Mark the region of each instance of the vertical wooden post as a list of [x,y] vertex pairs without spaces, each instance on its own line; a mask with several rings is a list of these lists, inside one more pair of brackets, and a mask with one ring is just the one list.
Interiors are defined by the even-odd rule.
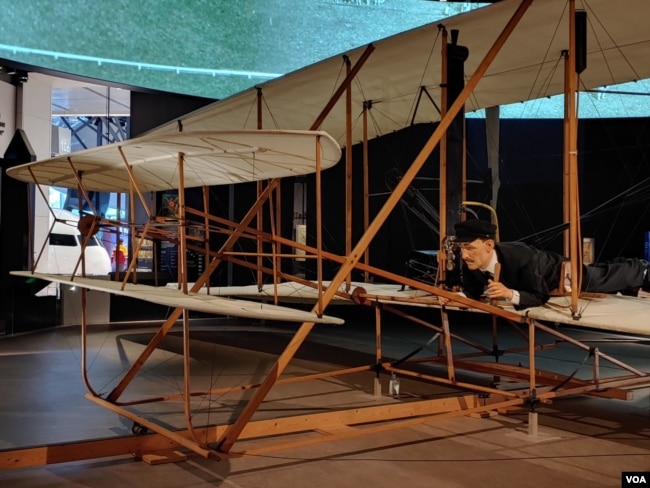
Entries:
[[529,395],[533,398],[536,394],[536,371],[535,348],[535,325],[533,319],[527,319],[529,330],[528,338],[529,346]]
[[594,383],[599,386],[600,380],[600,370],[599,365],[600,353],[598,348],[597,347],[592,351],[593,355],[593,373]]
[[178,272],[178,278],[183,293],[187,294],[188,290],[187,256],[186,223],[187,225],[185,210],[186,210],[185,201],[184,172],[184,153],[178,153],[178,169],[179,187],[178,192],[179,196],[178,221],[179,245]]
[[531,319],[527,319],[529,327],[529,335],[528,339],[529,343],[529,397],[531,409],[528,414],[528,434],[535,437],[538,433],[538,413],[534,411],[536,399],[536,372],[535,349],[535,322]]
[[[274,194],[275,192],[275,229],[274,233],[278,235],[282,235],[282,186],[278,185],[275,189]],[[282,269],[282,253],[283,255],[282,244],[276,243],[274,238],[273,245],[273,252],[279,254],[273,261],[274,263],[274,268],[273,279],[274,287],[277,287],[277,285],[280,280],[280,276]],[[276,298],[276,305],[277,303],[277,288],[274,288],[274,294]],[[269,199],[269,203],[273,202]]]
[[[569,123],[570,115],[569,117],[570,97],[569,89],[570,65],[569,51],[565,49],[562,53],[564,60],[564,92],[563,131],[563,212],[562,217],[564,223],[568,224],[571,218],[570,213],[570,204],[569,193],[570,183],[569,174],[570,170],[569,155],[569,148],[568,143],[571,137]],[[564,256],[570,257],[571,253],[569,227],[563,233],[563,252]]]
[[[369,217],[370,209],[369,180],[369,165],[368,142],[368,112],[372,105],[371,101],[364,101],[363,110],[363,192],[364,197],[363,218],[364,234],[368,228],[370,216]],[[370,251],[368,246],[364,252],[364,261],[366,264],[370,264]],[[367,270],[364,273],[364,282],[369,282],[370,276]]]
[[[178,274],[183,294],[188,294],[187,244],[187,223],[184,173],[184,153],[178,152],[178,189],[179,201],[178,210],[179,256],[178,260],[179,266]],[[190,332],[189,311],[186,309],[182,309],[183,333],[183,387],[184,409],[186,424],[194,440],[198,445],[198,440],[194,431],[191,419],[191,377],[190,362],[191,358],[190,351]]]
[[[203,185],[202,191],[204,214],[204,227],[203,231],[204,239],[204,266],[206,265],[209,256],[210,248],[210,220],[208,216],[210,213],[209,187]],[[208,295],[210,292],[210,281],[208,280],[206,284]]]
[[[444,283],[446,281],[447,267],[447,261],[446,250],[443,242],[447,235],[447,150],[446,137],[442,137],[439,143],[440,166],[439,171],[439,236],[438,275],[438,279]],[[446,117],[447,109],[447,54],[448,34],[446,29],[442,26],[438,27],[442,30],[441,55],[441,103],[440,108],[441,120]]]
[[[256,280],[259,292],[261,291],[263,286],[262,257],[261,255],[263,251],[263,243],[261,239],[257,239],[257,269]],[[262,90],[258,86],[257,91],[257,129],[259,130],[263,128],[262,117]],[[256,228],[259,234],[263,229],[263,222],[262,209],[260,208],[257,213],[256,222]],[[263,190],[263,185],[262,181],[256,181],[256,195],[258,200]]]
[[[380,364],[382,360],[382,343],[381,320],[381,306],[378,302],[375,307],[375,318],[376,340],[376,365]],[[377,398],[381,396],[381,384],[379,376],[379,370],[377,370],[374,381],[374,394]]]
[[[316,313],[321,316],[326,305],[323,300],[322,259],[323,261],[322,250],[322,186],[321,163],[321,149],[320,136],[316,136],[316,143],[316,219],[317,251],[317,271],[318,293],[318,300],[316,308]],[[330,285],[333,287],[336,285]]]
[[[345,216],[346,225],[345,254],[350,255],[352,248],[352,213],[353,209],[352,200],[353,191],[352,190],[353,178],[352,155],[352,85],[348,84],[346,91],[345,105],[346,113],[345,117],[346,123],[346,147],[345,151],[346,157],[346,177],[345,184],[346,218]],[[351,63],[348,57],[344,56],[346,67],[346,76],[349,76],[351,71]],[[346,276],[346,292],[350,290],[351,286],[351,272]]]
[[581,285],[582,257],[580,241],[580,226],[578,168],[577,127],[576,99],[577,95],[577,77],[575,59],[576,44],[575,31],[575,0],[569,0],[569,31],[570,47],[568,55],[568,65],[567,108],[569,117],[567,130],[569,138],[566,148],[568,153],[568,161],[569,169],[568,173],[569,185],[568,197],[569,201],[569,234],[571,273],[571,311],[574,318],[579,318],[578,301]]

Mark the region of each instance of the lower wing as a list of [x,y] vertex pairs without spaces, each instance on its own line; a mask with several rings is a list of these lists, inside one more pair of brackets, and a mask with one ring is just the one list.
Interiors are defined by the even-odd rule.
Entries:
[[71,286],[78,286],[82,288],[121,295],[175,308],[180,308],[214,314],[246,318],[298,322],[310,322],[322,324],[339,325],[345,323],[342,319],[324,315],[320,317],[315,313],[259,302],[227,298],[196,293],[185,294],[180,290],[168,287],[156,287],[148,285],[119,282],[101,279],[48,274],[25,271],[11,271],[12,275],[45,280]]

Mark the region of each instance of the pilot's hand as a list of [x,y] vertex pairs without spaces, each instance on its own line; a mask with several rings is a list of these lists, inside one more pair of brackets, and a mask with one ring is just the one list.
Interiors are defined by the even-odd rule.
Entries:
[[500,282],[496,282],[492,280],[488,280],[488,285],[486,289],[486,294],[489,299],[497,299],[502,298],[508,300],[512,300],[513,296],[513,290],[507,288],[504,284]]
[[[438,295],[438,300],[440,305],[442,306],[446,306],[448,304],[453,301],[445,297],[439,296]],[[460,292],[455,292],[454,294],[462,297],[466,297],[466,296],[462,291]]]

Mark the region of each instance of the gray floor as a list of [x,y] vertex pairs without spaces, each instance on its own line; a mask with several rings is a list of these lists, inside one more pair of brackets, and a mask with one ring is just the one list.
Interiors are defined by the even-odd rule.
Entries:
[[[482,418],[464,417],[433,421],[378,433],[259,455],[246,455],[213,462],[191,454],[186,462],[153,466],[128,456],[29,468],[6,470],[7,459],[0,457],[0,486],[59,487],[205,487],[209,486],[262,487],[307,486],[442,487],[619,487],[623,471],[650,471],[650,396],[647,388],[636,390],[635,399],[627,402],[582,396],[563,399],[539,408],[539,435],[529,436],[526,412]],[[0,451],[45,444],[130,435],[132,423],[86,400],[80,370],[79,328],[67,327],[0,339]],[[223,322],[215,324],[198,323],[192,327],[192,384],[197,388],[254,383],[264,376],[293,331],[293,326],[246,326]],[[274,388],[258,414],[260,418],[325,409],[324,402],[330,407],[400,402],[416,396],[448,395],[448,389],[402,380],[400,400],[386,395],[388,378],[381,378],[385,393],[380,399],[373,396],[371,375],[359,374],[305,384]],[[292,375],[331,370],[331,364],[368,364],[374,350],[374,324],[360,322],[339,328],[316,327],[285,374]],[[108,391],[156,330],[145,324],[93,326],[89,335],[88,373],[92,385],[101,393]],[[148,362],[125,398],[179,391],[182,380],[179,330],[175,330]],[[384,330],[384,356],[398,358],[423,346],[432,334],[427,329],[388,323]],[[245,403],[249,393],[236,393],[197,401],[195,423],[228,420]],[[650,346],[647,342],[631,343],[598,343],[634,366],[650,373]],[[583,355],[563,345],[538,354],[539,367],[555,366],[570,372],[583,362]],[[143,412],[170,426],[183,428],[179,404],[158,404]],[[465,328],[472,338],[491,344],[491,331],[483,327]],[[599,333],[575,331],[574,337],[603,340]],[[504,345],[516,338],[503,334]],[[420,355],[432,354],[425,346]]]

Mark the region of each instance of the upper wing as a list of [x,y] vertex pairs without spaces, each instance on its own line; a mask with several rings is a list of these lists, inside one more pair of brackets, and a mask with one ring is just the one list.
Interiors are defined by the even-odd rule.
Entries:
[[129,190],[132,176],[127,169],[127,161],[138,187],[143,191],[158,191],[179,188],[179,154],[183,155],[184,187],[209,186],[254,181],[312,173],[316,171],[317,149],[317,138],[319,143],[321,169],[328,169],[340,160],[341,150],[337,142],[323,131],[255,130],[237,131],[229,130],[213,131],[215,130],[144,136],[122,142],[81,151],[14,167],[6,171],[8,175],[19,180],[69,188],[78,188],[78,182],[74,175],[75,170],[89,191],[124,192]]
[[178,290],[166,287],[157,287],[139,284],[128,283],[123,287],[121,282],[79,277],[72,279],[68,276],[37,273],[26,271],[11,271],[12,275],[42,279],[53,282],[121,295],[143,300],[165,306],[183,308],[206,313],[264,320],[275,320],[295,322],[311,322],[323,324],[338,325],[343,324],[343,320],[338,318],[324,315],[320,317],[314,313],[257,302],[225,298],[193,293],[185,294]]
[[[469,48],[469,57],[465,64],[466,77],[473,73],[522,0],[504,0],[498,3],[375,42],[373,51],[357,75],[352,92],[352,113],[355,118],[370,101],[372,122],[367,128],[369,139],[401,129],[412,123],[436,122],[440,113],[429,100],[424,90],[435,100],[439,100],[441,77],[441,37],[439,25],[444,25],[448,32],[459,30],[458,44]],[[533,2],[466,103],[466,111],[542,98],[564,92],[564,80],[562,52],[569,49],[567,0],[544,0]],[[650,78],[650,64],[646,61],[650,48],[650,2],[635,0],[590,0],[582,3],[588,15],[587,40],[587,67],[580,75],[580,90]],[[282,128],[311,128],[330,98],[333,88],[341,83],[342,56],[336,56],[260,85],[276,126]],[[249,115],[251,103],[258,97],[258,86],[200,109],[181,118],[185,130],[203,130],[209,128],[254,127],[257,121]],[[344,100],[340,100],[319,127],[334,136],[343,145],[345,138],[346,115]],[[153,133],[172,133],[177,129],[175,121],[153,129]],[[363,123],[353,125],[353,142],[363,140]],[[366,46],[345,53],[353,63],[357,62]]]

